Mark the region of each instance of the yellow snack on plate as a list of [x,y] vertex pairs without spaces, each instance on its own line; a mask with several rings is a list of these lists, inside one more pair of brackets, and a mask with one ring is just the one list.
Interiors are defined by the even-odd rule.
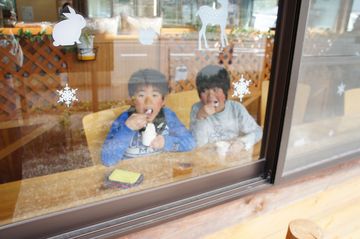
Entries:
[[115,169],[110,175],[108,178],[112,181],[117,182],[129,184],[134,184],[137,182],[141,175],[140,173],[133,172],[119,169]]

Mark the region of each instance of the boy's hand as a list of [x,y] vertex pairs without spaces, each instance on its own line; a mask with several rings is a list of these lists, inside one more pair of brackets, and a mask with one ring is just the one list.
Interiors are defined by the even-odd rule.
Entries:
[[204,119],[211,115],[215,114],[216,112],[216,106],[215,108],[214,104],[210,103],[210,104],[203,105],[200,109],[197,114],[197,119]]
[[125,123],[127,127],[133,130],[138,130],[143,128],[146,127],[147,121],[147,115],[145,114],[133,113],[126,121]]
[[154,148],[155,149],[162,149],[165,145],[165,140],[163,136],[161,135],[157,135],[153,141],[151,142],[150,147]]

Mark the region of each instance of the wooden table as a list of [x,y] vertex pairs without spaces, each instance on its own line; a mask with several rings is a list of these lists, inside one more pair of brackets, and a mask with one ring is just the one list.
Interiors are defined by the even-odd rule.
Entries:
[[[252,151],[231,152],[226,158],[219,157],[213,144],[186,153],[165,153],[153,156],[121,161],[114,167],[108,168],[101,165],[96,165],[89,167],[8,183],[0,185],[0,224],[6,224],[61,210],[75,207],[155,187],[175,182],[187,178],[201,175],[235,166],[248,164],[258,159],[260,144],[259,142]],[[289,152],[294,156],[306,158],[311,153],[324,151],[328,148],[333,148],[341,146],[348,141],[358,143],[355,138],[360,138],[360,116],[340,117],[294,126],[293,133],[299,133],[308,132],[312,139],[311,143],[300,147],[290,147]],[[143,173],[145,182],[136,187],[128,189],[112,189],[104,187],[104,178],[113,168],[118,168]],[[191,174],[179,177],[173,177],[172,172],[173,164],[179,162],[189,162],[193,164],[193,170]],[[334,130],[333,136],[328,136],[329,130]]]
[[[178,153],[165,153],[153,156],[121,161],[117,166],[109,168],[100,165],[64,172],[8,183],[0,185],[0,224],[6,224],[29,218],[78,206],[118,196],[151,188],[185,179],[185,178],[194,177],[219,170],[234,166],[248,164],[258,159],[260,144],[259,142],[252,150],[239,152],[235,150],[228,154],[226,159],[217,155],[215,146],[211,145],[193,150],[192,152]],[[128,189],[120,189],[104,188],[104,177],[115,168],[119,168],[137,172],[141,172],[144,176],[144,182],[138,186]],[[185,176],[173,177],[172,171],[173,165],[178,162],[188,162],[193,164],[193,169],[191,174]]]

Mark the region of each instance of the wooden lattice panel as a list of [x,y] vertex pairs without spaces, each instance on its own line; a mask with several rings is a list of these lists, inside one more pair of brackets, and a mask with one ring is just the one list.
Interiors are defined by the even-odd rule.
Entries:
[[263,64],[262,79],[262,81],[266,80],[270,80],[271,65],[273,53],[274,39],[275,38],[269,37],[266,40],[265,52],[265,56]]
[[[196,88],[195,83],[195,79],[197,72],[205,66],[210,64],[219,65],[223,65],[230,73],[232,82],[239,80],[242,74],[247,79],[252,81],[252,87],[258,88],[262,80],[269,80],[270,76],[271,64],[273,45],[273,37],[265,38],[256,48],[243,48],[243,43],[235,43],[233,53],[231,64],[225,61],[220,64],[219,57],[221,51],[213,50],[196,50],[196,42],[191,44],[184,44],[184,41],[179,41],[179,43],[169,51],[169,67],[171,90],[175,92],[190,90]],[[187,71],[187,79],[176,79],[176,70],[177,66],[186,67]]]
[[0,73],[0,120],[9,120],[23,117],[27,117],[34,112],[46,112],[53,108],[57,101],[56,89],[61,88],[61,81],[60,77],[61,73],[67,72],[67,66],[64,53],[52,45],[52,42],[45,37],[44,40],[32,42],[26,39],[20,39],[20,48],[15,55],[11,52],[15,49],[13,43],[0,45],[0,58],[1,62]]

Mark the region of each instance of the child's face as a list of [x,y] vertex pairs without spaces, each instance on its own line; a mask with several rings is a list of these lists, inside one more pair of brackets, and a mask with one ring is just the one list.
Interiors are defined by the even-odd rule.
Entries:
[[212,87],[214,88],[206,89],[200,93],[200,98],[203,104],[206,105],[210,105],[214,107],[216,112],[218,112],[222,111],[225,107],[226,96],[225,95],[222,89],[218,87]]
[[146,113],[148,122],[152,122],[156,117],[165,103],[162,95],[158,89],[151,86],[142,86],[144,87],[139,87],[135,93],[134,98],[134,105],[137,113],[141,113],[142,114]]

